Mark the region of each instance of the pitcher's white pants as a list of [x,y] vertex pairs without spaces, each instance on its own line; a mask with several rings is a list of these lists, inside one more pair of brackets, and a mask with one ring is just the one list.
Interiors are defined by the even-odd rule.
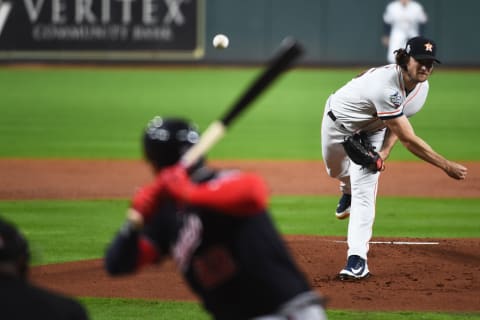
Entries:
[[[321,136],[322,146],[322,154],[327,173],[332,177],[340,180],[340,189],[343,193],[352,194],[352,201],[351,205],[347,239],[348,243],[348,249],[347,256],[356,255],[366,259],[369,248],[368,243],[372,236],[372,232],[375,216],[375,206],[378,182],[380,173],[373,173],[352,162],[346,154],[341,144],[346,136],[353,135],[339,125],[338,120],[335,123],[327,114],[328,110],[328,106],[326,106],[322,122]],[[382,146],[385,134],[385,130],[381,130],[367,135],[370,141],[379,151]]]

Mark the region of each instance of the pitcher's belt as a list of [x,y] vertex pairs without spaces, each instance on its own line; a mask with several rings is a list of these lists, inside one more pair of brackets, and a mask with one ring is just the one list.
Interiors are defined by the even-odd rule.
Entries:
[[338,119],[337,118],[333,113],[331,110],[330,111],[329,110],[327,114],[334,122]]

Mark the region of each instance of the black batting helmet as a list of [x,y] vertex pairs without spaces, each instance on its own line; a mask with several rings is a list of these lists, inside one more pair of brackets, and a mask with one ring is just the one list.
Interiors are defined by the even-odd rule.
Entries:
[[157,116],[149,122],[143,136],[143,140],[144,154],[148,161],[152,163],[155,167],[160,168],[175,164],[181,157],[192,145],[197,143],[199,139],[199,134],[195,126],[184,119],[178,118],[163,118]]

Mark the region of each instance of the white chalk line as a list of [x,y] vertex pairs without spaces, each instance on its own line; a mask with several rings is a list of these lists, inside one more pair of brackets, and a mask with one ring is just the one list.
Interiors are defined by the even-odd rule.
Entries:
[[[439,242],[421,242],[415,241],[370,241],[369,244],[378,244],[397,245],[439,245]],[[330,240],[331,242],[340,243],[347,243],[347,241],[343,240]]]

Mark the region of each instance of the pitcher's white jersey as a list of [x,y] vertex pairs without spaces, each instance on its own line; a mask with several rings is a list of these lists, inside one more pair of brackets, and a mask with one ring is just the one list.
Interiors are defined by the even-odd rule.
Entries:
[[394,64],[374,68],[372,68],[354,78],[333,94],[330,97],[326,106],[346,129],[351,132],[356,132],[360,131],[371,132],[385,128],[383,120],[400,116],[404,114],[409,117],[418,112],[423,106],[427,98],[429,86],[428,81],[420,83],[407,95],[404,84],[400,67]]

